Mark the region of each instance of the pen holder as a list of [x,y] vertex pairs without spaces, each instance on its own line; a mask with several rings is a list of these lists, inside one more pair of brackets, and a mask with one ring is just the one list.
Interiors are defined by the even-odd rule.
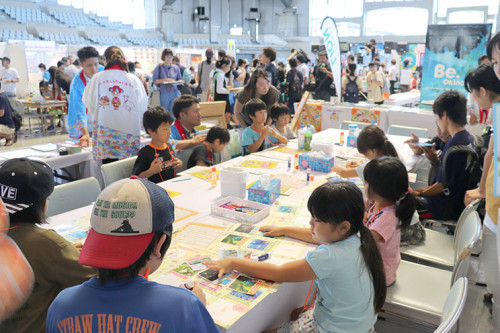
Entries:
[[221,192],[222,196],[230,196],[242,198],[244,199],[246,195],[246,182],[248,174],[244,169],[232,167],[228,167],[220,170],[220,174]]
[[[268,216],[270,211],[271,206],[256,202],[235,197],[224,197],[214,202],[211,206],[211,211],[212,215],[215,215],[235,220],[235,221],[253,224],[258,222],[262,220]],[[238,210],[225,208],[228,206],[234,206],[232,205],[240,206],[251,209],[255,209],[255,213],[250,214],[244,211],[246,209]]]

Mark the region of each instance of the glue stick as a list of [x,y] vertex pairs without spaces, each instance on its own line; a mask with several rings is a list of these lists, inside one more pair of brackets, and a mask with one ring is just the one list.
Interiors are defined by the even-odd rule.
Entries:
[[217,183],[217,175],[216,168],[214,167],[212,167],[211,174],[211,185],[212,187],[216,187]]
[[298,154],[295,154],[294,165],[295,166],[295,170],[298,170],[299,169],[299,165],[298,165],[299,163]]
[[345,133],[343,132],[341,132],[340,137],[340,144],[343,145],[344,145],[345,139]]

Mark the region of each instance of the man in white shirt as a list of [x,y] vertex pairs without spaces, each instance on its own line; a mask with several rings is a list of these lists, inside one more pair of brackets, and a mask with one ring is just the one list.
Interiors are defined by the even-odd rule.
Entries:
[[3,68],[0,72],[0,76],[1,88],[3,92],[10,97],[15,97],[15,93],[16,83],[19,82],[19,77],[18,73],[15,69],[10,67],[11,60],[7,57],[3,57],[5,58],[1,58],[2,62],[2,66]]
[[394,87],[397,80],[397,75],[398,73],[396,65],[397,63],[396,59],[392,59],[391,61],[391,65],[389,73],[390,87],[390,94],[394,94]]
[[296,56],[296,58],[298,66],[297,67],[297,71],[301,72],[303,76],[303,80],[304,80],[302,87],[303,88],[305,84],[307,84],[309,80],[309,68],[307,64],[307,60],[304,55],[300,54]]

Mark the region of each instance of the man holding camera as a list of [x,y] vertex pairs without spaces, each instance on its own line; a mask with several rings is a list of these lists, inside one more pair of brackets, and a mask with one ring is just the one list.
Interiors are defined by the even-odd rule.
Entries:
[[315,80],[316,86],[314,93],[314,99],[319,100],[330,101],[330,97],[336,93],[332,87],[333,81],[333,75],[327,56],[326,52],[319,53],[318,62],[313,71],[313,75]]

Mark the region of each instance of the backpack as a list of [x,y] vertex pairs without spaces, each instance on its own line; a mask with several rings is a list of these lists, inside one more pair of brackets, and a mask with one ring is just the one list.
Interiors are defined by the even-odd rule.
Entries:
[[293,78],[292,82],[289,83],[289,96],[296,97],[302,96],[302,82],[296,69],[293,74]]
[[359,90],[356,80],[357,82],[357,77],[355,77],[352,81],[349,75],[347,75],[347,79],[348,81],[345,88],[344,93],[344,101],[347,102],[354,103],[358,103],[359,101]]

